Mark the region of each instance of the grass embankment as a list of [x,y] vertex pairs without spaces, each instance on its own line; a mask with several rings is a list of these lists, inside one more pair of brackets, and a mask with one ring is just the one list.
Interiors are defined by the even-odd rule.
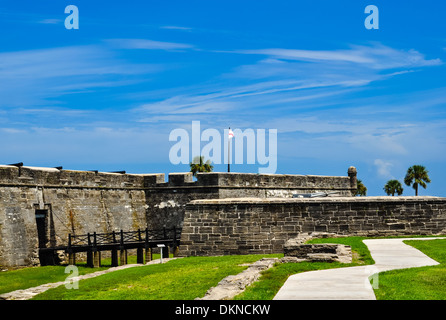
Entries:
[[248,267],[239,265],[254,262],[264,257],[277,257],[281,255],[246,255],[241,256],[197,257],[191,257],[174,260],[164,264],[156,264],[126,269],[106,274],[99,277],[79,281],[79,289],[66,289],[64,285],[38,295],[33,299],[56,300],[128,300],[190,300],[204,296],[207,290],[216,285],[226,276],[236,274]]
[[436,240],[407,240],[403,242],[421,251],[428,256],[440,263],[440,265],[398,270],[393,270],[385,272],[379,274],[379,288],[374,290],[377,300],[446,300],[446,239],[440,239]]
[[[67,289],[63,286],[49,290],[35,297],[35,299],[79,299],[86,300],[93,299],[97,300],[150,299],[187,300],[203,296],[208,289],[218,284],[220,280],[229,275],[239,273],[248,267],[239,265],[245,263],[251,263],[261,258],[261,255],[250,255],[246,256],[204,257],[191,257],[175,260],[163,265],[152,265],[118,271],[87,280],[79,281],[79,289]],[[362,242],[360,236],[350,238],[337,238],[315,239],[311,242],[322,242],[341,243],[351,245],[354,253],[354,259],[352,264],[331,263],[293,263],[279,264],[263,274],[259,282],[249,287],[245,293],[237,297],[237,299],[254,299],[259,300],[272,299],[289,275],[301,272],[316,270],[351,266],[368,263],[373,263],[367,248]],[[64,267],[47,267],[56,269],[48,269],[47,278],[39,279],[39,283],[27,287],[30,287],[44,283],[64,280],[67,276],[64,272]],[[97,271],[99,269],[84,268],[80,267],[80,273]],[[57,273],[59,277],[49,280],[51,274],[54,278]],[[267,256],[282,257],[282,254]],[[37,271],[43,268],[30,268]],[[103,264],[107,263],[106,259]]]
[[[65,273],[66,265],[62,265],[58,266],[29,267],[20,269],[0,272],[0,294],[9,292],[38,286],[43,284],[64,281],[71,273]],[[102,260],[102,264],[101,268],[95,268],[87,267],[85,262],[76,264],[78,268],[78,275],[82,275],[107,269],[111,266],[111,258],[106,258]],[[131,264],[136,263],[136,256],[128,256],[128,263]],[[154,254],[152,259],[159,259],[160,255],[158,254]]]
[[[0,294],[38,286],[43,284],[64,281],[70,274],[65,272],[66,266],[45,266],[41,267],[31,267],[15,270],[5,271],[0,273]],[[79,275],[83,275],[89,273],[107,269],[106,267],[92,269],[81,265],[78,267]]]
[[[35,297],[35,299],[92,299],[99,300],[150,299],[187,300],[203,296],[208,289],[214,286],[226,276],[239,273],[248,267],[239,264],[251,263],[261,258],[263,255],[249,255],[247,256],[200,257],[191,257],[175,260],[165,264],[150,265],[118,271],[87,280],[80,281],[78,289],[67,290],[64,286],[50,290]],[[441,300],[446,299],[446,240],[437,240],[421,241],[411,240],[406,242],[441,263],[437,266],[388,271],[379,275],[379,289],[375,290],[376,299],[401,300]],[[288,263],[280,264],[262,273],[260,280],[249,287],[235,299],[242,300],[271,300],[290,275],[307,271],[371,264],[375,263],[363,241],[364,237],[350,237],[348,238],[336,238],[314,239],[310,243],[340,243],[350,245],[354,254],[352,264],[330,263]],[[0,293],[27,288],[50,282],[62,281],[69,275],[64,273],[65,265],[55,267],[44,267],[28,268],[0,273]],[[78,265],[80,274],[101,270]],[[129,257],[129,263],[136,263],[136,257]],[[104,270],[109,263],[103,259]],[[280,257],[284,255],[267,255],[271,257]]]
[[249,287],[242,293],[235,297],[235,300],[272,300],[276,294],[283,285],[290,275],[296,274],[302,272],[326,269],[346,267],[369,264],[373,264],[374,262],[367,247],[362,241],[365,237],[350,237],[346,238],[331,238],[313,239],[307,243],[335,243],[351,245],[353,258],[351,264],[344,264],[335,262],[331,263],[323,262],[311,262],[291,263],[277,264],[274,268],[264,271],[258,281]]

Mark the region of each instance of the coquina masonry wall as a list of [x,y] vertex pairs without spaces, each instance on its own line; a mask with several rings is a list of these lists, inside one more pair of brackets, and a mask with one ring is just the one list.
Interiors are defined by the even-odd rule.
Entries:
[[384,235],[429,234],[446,233],[446,198],[428,197],[344,197],[340,198],[266,199],[251,198],[241,199],[196,200],[187,205],[180,247],[180,256],[199,255],[218,255],[260,253],[282,253],[285,242],[303,232],[330,232],[347,235],[362,235],[371,236]]
[[182,228],[186,206],[190,201],[198,199],[216,199],[250,197],[263,198],[292,198],[293,194],[300,193],[327,192],[337,192],[331,196],[352,196],[356,190],[356,170],[353,166],[348,169],[349,176],[325,176],[303,175],[260,174],[238,173],[197,173],[197,181],[193,181],[192,173],[170,173],[168,182],[164,182],[164,174],[154,175],[150,183],[146,183],[146,195],[148,208],[147,213],[147,221],[150,228],[172,227],[173,225]]
[[201,173],[197,175],[197,181],[193,181],[192,173],[170,173],[166,183],[164,174],[126,174],[65,170],[19,166],[0,166],[0,267],[31,265],[39,265],[38,246],[37,217],[43,215],[46,247],[66,245],[69,233],[82,234],[95,232],[102,233],[123,230],[152,229],[182,227],[186,205],[191,201],[197,199],[218,199],[230,197],[257,197],[261,198],[280,197],[292,197],[293,193],[324,191],[338,191],[338,195],[351,196],[356,187],[356,170],[349,169],[349,176],[341,177],[308,176],[300,175],[265,175],[233,173]]
[[123,175],[119,174],[75,171],[26,167],[0,166],[0,266],[10,266],[33,265],[39,264],[38,253],[38,247],[37,216],[43,214],[46,243],[46,247],[66,244],[69,233],[84,234],[88,232],[107,232],[123,230],[133,230],[146,227],[146,200],[144,188],[144,175]]

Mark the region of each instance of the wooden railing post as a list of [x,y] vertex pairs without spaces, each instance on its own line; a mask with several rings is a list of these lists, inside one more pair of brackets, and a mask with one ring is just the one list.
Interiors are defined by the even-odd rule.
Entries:
[[152,251],[150,247],[149,246],[149,231],[147,227],[146,226],[145,233],[145,259],[144,263],[146,263],[152,260]]
[[120,265],[123,265],[127,264],[127,252],[125,248],[124,247],[124,234],[122,228],[120,231]]
[[69,261],[69,265],[75,265],[75,254],[72,250],[71,248],[72,244],[72,238],[70,233],[68,236],[68,249]]
[[173,256],[176,257],[178,256],[179,252],[179,248],[177,238],[177,233],[175,225],[173,228]]
[[[101,250],[105,249],[104,245],[109,245],[108,250],[112,250],[112,266],[118,265],[118,258],[120,265],[127,264],[127,248],[137,248],[137,263],[146,263],[152,259],[152,246],[159,242],[167,245],[163,251],[163,258],[167,258],[170,250],[173,250],[174,257],[178,255],[180,239],[178,237],[180,232],[175,225],[171,228],[162,227],[162,229],[150,230],[146,227],[145,230],[138,229],[134,231],[123,232],[122,228],[119,232],[120,238],[118,242],[117,236],[118,232],[114,231],[102,234],[94,232],[83,235],[68,234],[68,244],[65,251],[69,254],[70,265],[75,263],[75,255],[74,251],[81,252],[87,252],[87,265],[98,267],[101,263]],[[120,253],[118,256],[118,249]],[[152,241],[150,237],[153,237]]]

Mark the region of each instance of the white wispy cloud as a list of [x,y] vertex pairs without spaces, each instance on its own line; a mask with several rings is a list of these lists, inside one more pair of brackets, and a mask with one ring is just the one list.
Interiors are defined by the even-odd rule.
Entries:
[[157,41],[146,39],[110,39],[105,41],[117,47],[125,49],[136,49],[159,50],[164,50],[168,51],[173,50],[178,50],[191,49],[195,47],[190,44],[170,42]]
[[[348,50],[305,50],[271,49],[235,51],[244,54],[269,56],[251,64],[238,66],[224,74],[220,75],[211,87],[207,87],[207,92],[198,87],[190,89],[186,94],[170,96],[155,102],[146,103],[135,109],[144,113],[151,114],[160,112],[165,115],[170,114],[201,114],[212,113],[219,114],[232,110],[254,110],[270,105],[276,112],[280,110],[300,109],[303,104],[308,108],[323,97],[327,98],[356,88],[367,87],[370,83],[403,75],[415,71],[411,68],[432,66],[442,64],[439,59],[428,60],[421,54],[413,50],[406,51],[398,50],[379,44],[368,46],[354,46]],[[228,53],[219,51],[223,54]]]
[[185,31],[189,31],[193,30],[193,28],[181,26],[175,26],[172,25],[168,26],[161,26],[160,29],[175,30]]
[[236,53],[247,54],[265,55],[273,57],[276,59],[292,60],[309,61],[340,61],[360,63],[372,63],[373,60],[365,56],[360,52],[354,52],[343,50],[326,51],[310,50],[285,49],[281,48],[272,48],[270,49],[248,50],[244,50],[236,51]]
[[394,165],[390,162],[380,159],[375,159],[374,162],[375,167],[376,165],[378,175],[379,175],[384,178],[393,178],[393,177],[390,171],[393,166]]
[[48,19],[43,19],[38,21],[37,23],[42,24],[60,24],[64,21],[62,19],[46,18]]
[[[141,129],[146,125],[150,126],[150,133],[156,132],[159,144],[149,144],[155,149],[166,141],[169,128],[188,125],[194,120],[202,120],[203,126],[226,127],[229,122],[240,128],[276,128],[290,140],[283,139],[287,156],[295,156],[294,152],[305,152],[308,156],[353,157],[357,154],[372,159],[389,159],[384,162],[393,163],[392,157],[405,157],[416,151],[445,158],[438,150],[444,150],[442,123],[420,123],[419,117],[413,115],[422,105],[426,108],[435,108],[444,104],[446,98],[441,89],[396,97],[363,97],[356,99],[348,94],[366,90],[370,84],[396,77],[402,77],[418,68],[437,66],[443,63],[438,59],[426,59],[424,55],[414,50],[399,50],[380,45],[357,46],[347,50],[264,50],[256,52],[243,52],[244,57],[252,57],[251,63],[237,65],[223,74],[218,74],[202,83],[152,92],[149,101],[131,99],[142,91],[126,93],[131,110],[106,114],[97,110],[87,114],[54,107],[46,99],[70,92],[105,87],[130,85],[138,81],[137,77],[162,71],[163,65],[135,64],[116,57],[113,49],[180,50],[194,50],[195,46],[183,43],[163,42],[141,39],[112,39],[93,46],[80,46],[0,53],[0,93],[3,98],[0,105],[12,105],[20,98],[20,107],[4,116],[17,121],[21,118],[35,124],[59,112],[57,128],[33,127],[32,131],[23,132],[23,123],[2,125],[4,134],[15,135],[18,142],[30,138],[48,139],[53,145],[63,144],[62,137],[84,152],[81,145],[91,138],[93,144],[101,144],[102,153],[112,151],[113,137],[125,144],[127,138],[142,142],[138,132],[150,141],[149,132]],[[383,175],[389,167],[377,162]],[[429,144],[422,140],[427,134],[431,137]],[[90,118],[106,118],[94,123]],[[32,107],[24,107],[29,100]],[[68,155],[72,151],[63,149]]]
[[[0,93],[1,97],[0,106],[27,106],[45,103],[46,99],[75,91],[103,87],[123,86],[137,80],[137,76],[159,72],[163,67],[159,64],[135,64],[116,57],[113,52],[104,46],[98,45],[59,47],[53,48],[6,52],[0,52]],[[116,77],[126,75],[126,80]]]
[[414,49],[406,50],[399,50],[377,43],[375,43],[369,46],[359,45],[352,45],[350,49],[334,50],[307,50],[293,49],[277,48],[250,50],[241,50],[233,51],[234,53],[245,54],[264,55],[272,57],[274,59],[285,60],[335,62],[342,62],[360,64],[372,69],[388,69],[408,67],[414,67],[433,66],[442,64],[441,59],[426,59],[424,55]]
[[[167,142],[168,133],[155,128],[148,127],[144,128],[89,127],[76,128],[63,126],[56,128],[42,127],[29,127],[25,129],[5,128],[0,128],[2,139],[0,139],[0,149],[4,152],[2,156],[4,163],[17,161],[16,159],[35,164],[42,162],[42,145],[36,142],[45,140],[45,159],[51,159],[59,164],[66,165],[72,163],[73,159],[79,164],[96,162],[101,165],[100,169],[109,164],[118,163],[126,163],[126,165],[140,161],[139,159],[148,159],[155,162],[164,162],[168,161],[169,146]],[[14,154],[14,159],[9,160],[9,154]],[[16,148],[19,143],[21,148]],[[157,150],[156,154],[152,150]]]
[[[224,85],[217,90],[213,90],[209,93],[196,92],[196,94],[183,95],[171,97],[158,102],[144,104],[134,110],[144,112],[151,114],[159,114],[160,112],[164,114],[197,114],[210,113],[219,114],[238,109],[245,109],[257,108],[270,101],[267,102],[265,96],[273,96],[275,100],[279,95],[286,93],[295,92],[300,90],[321,88],[334,85],[332,82],[323,83],[317,82],[309,82],[293,80],[271,81],[259,82],[251,85],[231,86]],[[252,99],[260,99],[264,101],[253,104]]]
[[0,53],[0,67],[2,70],[0,77],[3,79],[9,78],[30,79],[42,79],[46,78],[104,74],[131,74],[144,72],[139,67],[120,64],[113,64],[117,62],[110,53],[98,46],[74,46],[70,47],[65,47]]

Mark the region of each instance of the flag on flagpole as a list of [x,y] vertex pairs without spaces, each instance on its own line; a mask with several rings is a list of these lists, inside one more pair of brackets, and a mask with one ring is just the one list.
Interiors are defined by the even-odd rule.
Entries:
[[228,172],[230,172],[230,141],[233,137],[234,139],[234,134],[232,130],[231,130],[229,126],[228,137]]

